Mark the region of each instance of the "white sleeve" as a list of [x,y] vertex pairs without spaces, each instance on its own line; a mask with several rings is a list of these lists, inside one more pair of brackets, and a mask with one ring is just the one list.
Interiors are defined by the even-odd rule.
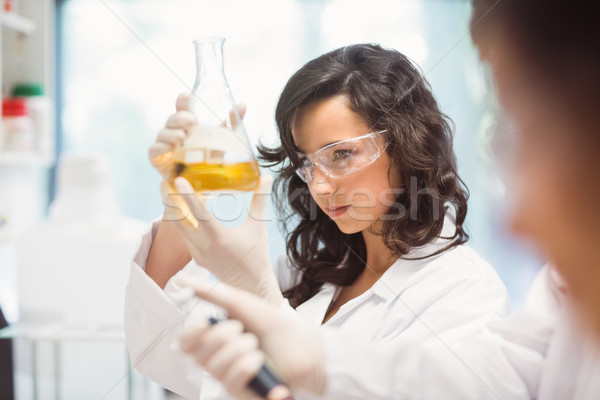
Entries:
[[176,284],[175,278],[182,275],[208,277],[209,272],[192,262],[170,279],[163,291],[145,272],[144,268],[158,224],[154,223],[152,228],[142,239],[140,247],[131,264],[129,281],[126,289],[125,306],[125,319],[124,323],[127,345],[133,367],[149,378],[166,388],[189,399],[198,399],[203,375],[202,371],[191,358],[178,350],[177,343],[183,323],[191,318],[206,318],[213,310],[210,305],[195,298],[190,298],[188,293]]
[[476,334],[449,342],[430,343],[423,345],[412,343],[391,344],[384,346],[361,342],[336,330],[325,329],[321,332],[325,354],[326,394],[321,398],[331,400],[367,399],[376,400],[406,398],[435,399],[530,399],[536,397],[542,369],[548,347],[553,335],[560,307],[547,267],[539,275],[530,292],[529,300],[522,311],[506,319],[492,323]]

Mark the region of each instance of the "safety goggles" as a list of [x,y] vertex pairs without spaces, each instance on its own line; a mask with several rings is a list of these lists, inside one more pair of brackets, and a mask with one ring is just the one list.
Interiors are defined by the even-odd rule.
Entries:
[[387,142],[382,146],[377,144],[376,137],[386,132],[386,130],[369,133],[362,136],[333,143],[326,146],[311,154],[307,154],[297,153],[301,159],[300,165],[295,171],[298,176],[305,182],[310,183],[314,176],[314,167],[317,166],[323,173],[329,177],[336,178],[341,177],[355,173],[373,163],[383,152],[387,146]]

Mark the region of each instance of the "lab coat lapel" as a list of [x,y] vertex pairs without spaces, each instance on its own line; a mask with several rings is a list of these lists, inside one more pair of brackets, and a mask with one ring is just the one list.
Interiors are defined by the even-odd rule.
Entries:
[[336,288],[333,284],[325,283],[319,292],[308,301],[297,307],[297,311],[310,323],[314,326],[319,327],[323,320],[335,293]]

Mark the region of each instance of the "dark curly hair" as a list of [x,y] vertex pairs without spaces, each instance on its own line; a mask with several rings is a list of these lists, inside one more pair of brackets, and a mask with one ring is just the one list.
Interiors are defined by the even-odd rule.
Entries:
[[453,137],[450,120],[441,112],[426,80],[408,58],[396,50],[385,49],[375,44],[356,44],[331,51],[307,63],[290,78],[281,95],[276,110],[276,118],[281,144],[274,149],[259,145],[259,158],[264,166],[271,167],[279,166],[274,185],[275,200],[287,235],[287,255],[295,267],[301,271],[301,282],[283,293],[294,307],[311,298],[327,282],[340,286],[351,285],[365,268],[366,247],[361,233],[347,234],[341,232],[333,221],[315,203],[306,184],[294,173],[299,161],[292,133],[294,119],[300,109],[310,103],[340,95],[345,96],[351,110],[361,116],[374,131],[386,130],[389,143],[386,149],[393,167],[399,171],[403,187],[384,219],[380,233],[386,245],[398,257],[408,254],[411,249],[427,244],[440,236],[449,202],[455,207],[456,229],[447,246],[425,257],[433,256],[465,242],[469,238],[463,227],[467,211],[468,192],[457,173],[456,160],[452,145]]

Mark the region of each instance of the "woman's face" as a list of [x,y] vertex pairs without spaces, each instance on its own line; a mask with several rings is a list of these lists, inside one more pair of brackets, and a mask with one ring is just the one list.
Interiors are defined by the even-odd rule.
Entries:
[[[363,231],[371,227],[376,228],[381,222],[382,217],[390,208],[398,194],[401,182],[398,171],[392,167],[387,152],[383,151],[380,157],[371,164],[352,174],[335,178],[329,177],[316,165],[313,178],[307,185],[312,196],[317,204],[337,225],[342,232],[349,234]],[[292,131],[295,144],[304,154],[311,154],[332,143],[354,138],[370,133],[372,129],[360,116],[349,109],[345,96],[336,96],[326,99],[317,101],[304,106],[297,114]],[[385,144],[385,135],[378,135],[374,139],[381,150]]]
[[518,57],[511,57],[511,52],[498,53],[500,63],[493,68],[500,101],[514,122],[517,132],[517,155],[511,183],[508,189],[514,199],[511,226],[516,233],[534,241],[557,268],[569,286],[570,292],[589,322],[593,323],[600,334],[600,222],[600,157],[594,144],[584,142],[583,138],[592,136],[595,132],[585,132],[590,128],[581,123],[582,118],[573,118],[565,111],[566,107],[560,94],[551,95],[544,87],[528,85],[528,79],[522,75]]

